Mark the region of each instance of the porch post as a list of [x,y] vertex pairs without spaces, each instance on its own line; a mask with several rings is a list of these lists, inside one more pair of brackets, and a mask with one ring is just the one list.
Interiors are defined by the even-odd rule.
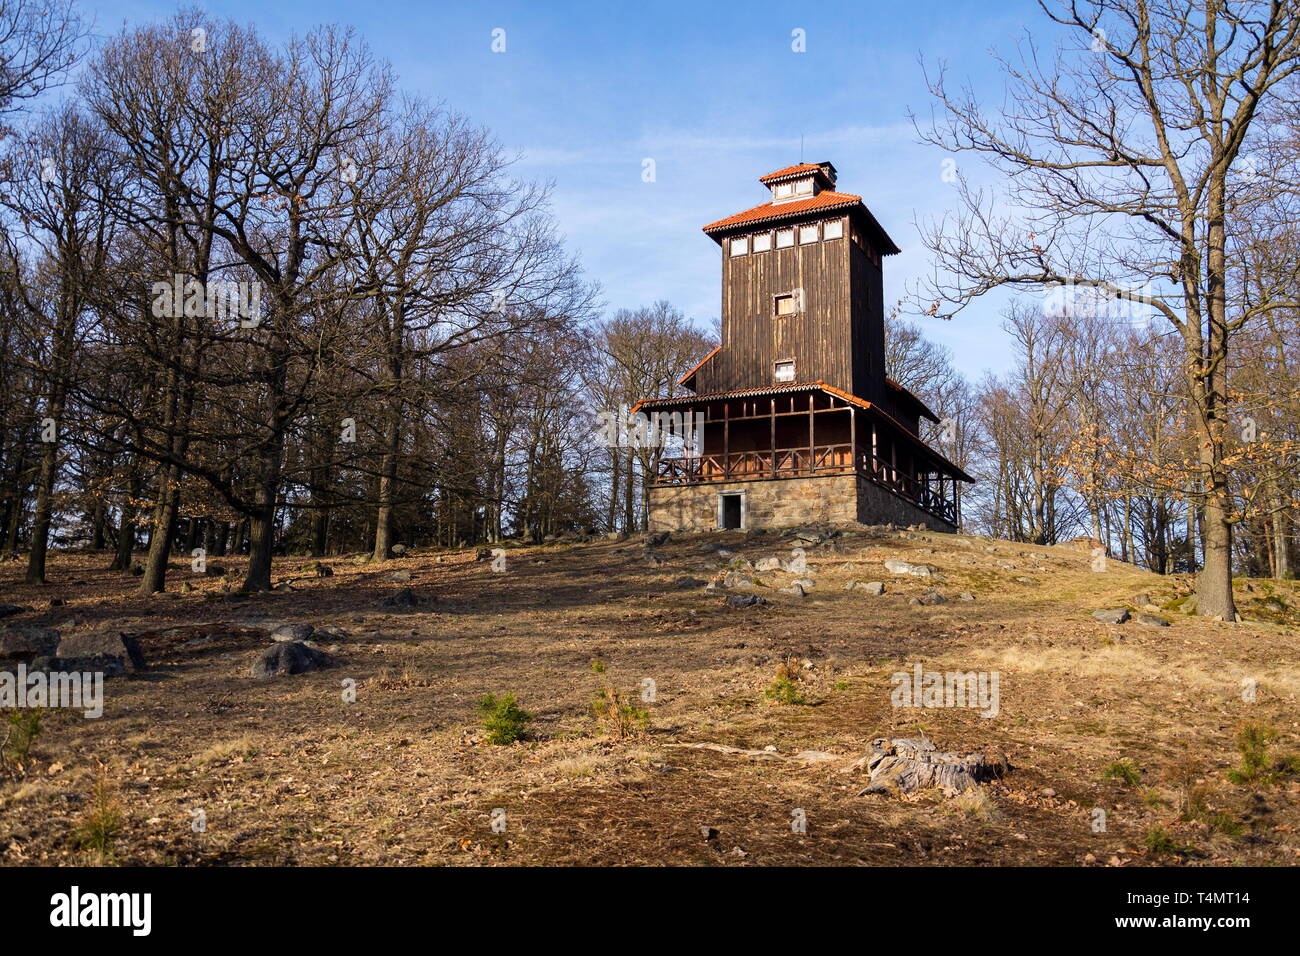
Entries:
[[731,464],[729,456],[729,416],[730,404],[729,399],[724,399],[724,438],[723,461],[723,479],[730,478],[731,468]]
[[859,468],[859,464],[857,460],[857,441],[855,408],[855,404],[849,403],[847,408],[850,412],[850,462],[854,473],[856,474]]
[[771,477],[775,478],[777,472],[775,452],[776,452],[775,441],[775,396],[770,397],[770,447]]
[[816,468],[815,451],[815,418],[814,405],[815,401],[814,397],[815,393],[809,392],[809,467],[810,473],[815,472]]

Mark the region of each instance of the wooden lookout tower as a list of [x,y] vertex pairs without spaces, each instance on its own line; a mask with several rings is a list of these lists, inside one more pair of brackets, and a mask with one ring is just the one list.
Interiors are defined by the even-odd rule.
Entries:
[[646,413],[694,413],[700,435],[695,454],[659,459],[649,490],[649,525],[652,530],[789,527],[812,523],[920,524],[950,532],[960,524],[960,483],[974,480],[919,437],[919,418],[938,419],[920,399],[887,376],[884,361],[883,259],[900,251],[858,196],[836,190],[836,168],[825,162],[796,164],[765,175],[758,180],[770,191],[770,201],[705,226],[703,231],[722,247],[722,343],[679,381],[695,395],[642,400],[634,410]]

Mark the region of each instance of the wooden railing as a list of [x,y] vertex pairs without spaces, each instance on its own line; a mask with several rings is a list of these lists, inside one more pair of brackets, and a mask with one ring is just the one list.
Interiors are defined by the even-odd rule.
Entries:
[[852,446],[847,444],[802,448],[736,452],[724,456],[720,454],[660,459],[654,484],[667,485],[768,477],[787,477],[817,474],[849,473],[853,471]]
[[[680,485],[719,481],[852,473],[855,469],[852,446],[847,444],[741,452],[660,459],[653,480],[654,485]],[[861,453],[856,464],[858,473],[934,516],[952,524],[958,524],[958,505],[926,482],[905,474],[891,464],[868,453]]]
[[945,497],[928,483],[903,473],[890,463],[868,453],[861,453],[859,460],[859,473],[875,483],[899,495],[928,513],[952,524],[958,524],[958,507],[956,501]]

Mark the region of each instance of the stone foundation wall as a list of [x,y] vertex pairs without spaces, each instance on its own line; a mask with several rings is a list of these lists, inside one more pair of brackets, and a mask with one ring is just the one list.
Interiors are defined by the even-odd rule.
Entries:
[[853,474],[832,476],[735,482],[717,482],[681,486],[651,487],[649,499],[649,526],[652,531],[700,531],[718,528],[718,495],[723,492],[742,492],[745,496],[745,528],[785,528],[816,524],[848,524],[857,520],[858,498]]
[[859,477],[857,481],[858,487],[858,521],[864,524],[893,524],[905,527],[920,524],[935,532],[953,533],[957,530],[955,526],[935,517],[867,479]]
[[723,492],[742,492],[745,496],[743,528],[791,528],[812,525],[884,524],[891,523],[903,526],[921,524],[932,530],[952,532],[954,527],[931,516],[902,499],[856,475],[831,475],[798,478],[651,487],[649,495],[649,531],[706,531],[718,528],[718,495]]

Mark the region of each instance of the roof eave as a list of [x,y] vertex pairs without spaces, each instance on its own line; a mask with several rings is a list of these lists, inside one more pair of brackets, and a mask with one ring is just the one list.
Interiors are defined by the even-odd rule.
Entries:
[[823,214],[836,211],[862,212],[868,225],[880,241],[880,254],[885,255],[893,255],[901,253],[900,249],[867,208],[860,200],[800,210],[789,211],[736,223],[725,224],[721,221],[702,227],[702,231],[720,245],[722,241],[729,233],[745,231],[761,224],[773,224],[785,219],[795,220],[805,217],[814,218]]

